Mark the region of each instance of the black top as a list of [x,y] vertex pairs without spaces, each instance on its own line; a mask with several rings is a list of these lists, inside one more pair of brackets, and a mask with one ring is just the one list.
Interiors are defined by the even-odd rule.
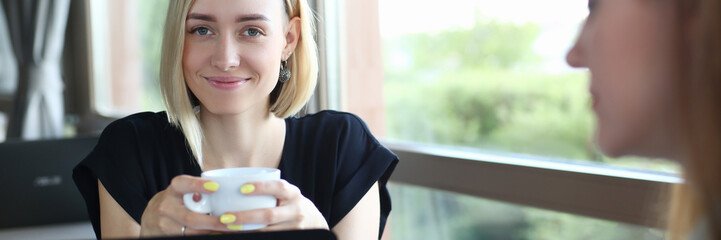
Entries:
[[[286,118],[286,135],[280,164],[281,178],[298,187],[306,198],[312,201],[325,218],[330,228],[334,227],[359,201],[375,182],[379,183],[381,206],[380,231],[381,235],[391,208],[390,198],[386,185],[389,178],[398,161],[397,157],[374,138],[363,121],[353,114],[331,111],[324,111],[299,118]],[[136,222],[140,223],[142,214],[150,199],[158,192],[166,189],[173,177],[184,174],[200,177],[201,171],[187,145],[182,131],[170,124],[165,112],[154,113],[146,112],[132,115],[116,121],[106,127],[93,151],[74,169],[73,178],[85,201],[96,236],[100,238],[100,223],[97,178],[101,181],[110,194]]]

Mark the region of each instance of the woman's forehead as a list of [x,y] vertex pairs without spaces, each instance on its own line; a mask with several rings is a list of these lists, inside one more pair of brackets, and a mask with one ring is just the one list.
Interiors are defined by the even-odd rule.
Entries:
[[[249,16],[255,16],[255,18],[261,18],[260,20],[274,21],[284,16],[285,7],[283,0],[196,0],[190,8],[188,15],[189,19],[193,16],[206,16],[202,18],[211,18],[215,21],[223,21],[227,20],[232,21],[237,21],[241,18]],[[209,19],[201,19],[205,21]]]

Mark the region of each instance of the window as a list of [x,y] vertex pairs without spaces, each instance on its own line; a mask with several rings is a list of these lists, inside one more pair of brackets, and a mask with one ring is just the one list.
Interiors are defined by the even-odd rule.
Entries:
[[105,116],[119,117],[140,111],[158,111],[164,108],[160,94],[158,81],[161,43],[168,1],[164,0],[145,1],[137,0],[116,1],[108,0],[96,0],[90,2],[92,50],[92,64],[93,98],[95,105],[95,110]]
[[4,142],[6,137],[7,122],[7,118],[5,114],[2,112],[0,112],[0,142]]
[[546,1],[515,0],[510,1],[449,0],[440,5],[435,1],[386,0],[379,1],[380,29],[382,44],[384,108],[386,137],[390,139],[476,148],[486,151],[522,154],[576,161],[599,163],[623,167],[668,172],[677,172],[677,165],[664,160],[633,158],[610,159],[604,156],[596,149],[593,139],[594,116],[589,106],[588,77],[584,70],[572,69],[565,64],[565,54],[572,44],[588,11],[585,1],[564,0]]
[[[548,228],[542,239],[584,239],[585,234],[604,232],[615,228],[622,229],[613,239],[634,239],[664,225],[659,217],[663,215],[664,202],[661,194],[670,186],[666,183],[678,182],[678,178],[669,175],[609,168],[538,159],[510,157],[499,155],[474,153],[469,151],[455,151],[443,147],[413,144],[387,144],[402,160],[390,180],[396,183],[389,187],[394,205],[388,227],[394,236],[426,231],[429,237],[441,234],[449,239],[457,237],[490,234],[488,239],[540,239],[533,235],[516,236],[517,232],[536,232]],[[493,221],[497,228],[514,229],[504,236],[498,236],[498,231],[491,231],[487,228],[473,229],[468,226],[484,226]],[[424,197],[444,195],[442,203],[429,202]],[[512,222],[496,221],[507,217],[505,211],[511,211],[515,216]],[[540,208],[544,209],[543,221],[533,220]],[[583,225],[582,231],[571,234],[567,231]],[[409,201],[424,202],[428,205],[413,204],[406,206]],[[493,205],[507,210],[501,211],[491,211]],[[500,223],[512,225],[523,223],[529,226],[504,226]],[[548,222],[553,222],[558,225],[549,229]],[[442,194],[445,190],[461,194]],[[457,222],[444,223],[449,217]],[[395,224],[398,217],[401,221],[400,225]],[[448,208],[465,210],[449,211]],[[611,237],[607,233],[598,236]],[[660,239],[652,237],[645,239]]]
[[511,240],[534,239],[663,239],[662,231],[633,225],[596,219],[569,214],[522,206],[469,196],[409,185],[393,184],[389,186],[393,199],[393,209],[390,219],[390,239],[455,239],[460,240],[469,239],[507,239]]
[[[417,186],[396,184],[391,189],[395,209],[389,223],[391,239],[404,239],[411,235],[431,239],[476,239],[484,235],[491,239],[582,239],[591,236],[612,239],[661,239],[661,232],[652,228],[663,226],[644,210],[629,210],[630,214],[617,208],[612,214],[594,210],[622,207],[626,199],[639,208],[656,208],[663,188],[679,180],[675,176],[679,166],[669,161],[643,158],[607,158],[597,150],[593,141],[594,117],[589,104],[587,71],[568,68],[564,55],[575,39],[588,12],[586,2],[573,0],[534,1],[530,0],[449,0],[441,2],[426,0],[385,0],[381,1],[340,1],[340,36],[342,109],[361,115],[373,132],[403,157],[394,177]],[[533,181],[558,183],[551,192],[535,189],[536,193],[552,195],[534,199],[527,193]],[[578,193],[594,192],[611,193],[581,207],[573,205]],[[444,181],[451,173],[433,174],[435,169],[465,169],[463,176]],[[457,156],[429,154],[422,149],[441,149]],[[577,177],[587,181],[572,182],[574,189],[563,189],[564,183]],[[489,165],[506,165],[501,172],[482,169]],[[404,205],[409,199],[421,199],[432,203]],[[466,185],[485,184],[494,187],[469,189]],[[440,190],[469,193],[475,196],[445,193]],[[540,174],[527,178],[517,172]],[[495,202],[499,199],[524,205]],[[552,210],[542,210],[528,206],[540,206]],[[465,157],[482,155],[488,159]],[[497,224],[493,227],[483,227],[488,223]],[[507,217],[516,220],[496,221]],[[503,175],[513,175],[519,178],[508,178]]]

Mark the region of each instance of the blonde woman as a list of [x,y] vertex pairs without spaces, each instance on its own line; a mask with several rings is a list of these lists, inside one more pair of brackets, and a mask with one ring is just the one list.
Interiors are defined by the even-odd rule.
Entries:
[[[341,239],[379,239],[390,210],[390,201],[386,183],[398,160],[396,156],[378,143],[361,120],[352,114],[327,111],[299,118],[292,116],[307,102],[316,84],[317,64],[312,11],[305,0],[170,0],[164,34],[161,68],[161,87],[168,112],[136,114],[116,121],[104,130],[96,147],[74,170],[74,178],[86,201],[91,220],[98,238],[130,238],[172,235],[198,235],[242,229],[242,224],[257,223],[269,224],[262,231],[297,229],[330,229]],[[227,213],[220,217],[190,212],[181,201],[184,193],[213,193],[219,184],[198,178],[202,171],[231,167],[268,167],[281,169],[281,180],[254,183],[242,193],[274,195],[279,201],[276,208]]]
[[682,165],[685,182],[674,189],[668,223],[669,239],[721,239],[721,1],[715,0],[590,0],[589,5],[590,13],[576,45],[568,52],[567,60],[571,66],[589,68],[591,76],[590,90],[593,96],[593,108],[597,117],[597,137],[601,149],[610,156],[634,155],[665,158],[678,161]]

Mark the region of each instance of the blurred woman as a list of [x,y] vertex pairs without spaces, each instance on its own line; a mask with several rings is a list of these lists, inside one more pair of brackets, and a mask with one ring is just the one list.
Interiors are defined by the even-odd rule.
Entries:
[[721,239],[721,1],[715,0],[589,0],[590,13],[575,45],[567,55],[567,62],[574,67],[584,67],[590,70],[590,90],[597,119],[597,140],[603,152],[612,157],[632,155],[665,158],[678,161],[681,165],[685,182],[675,187],[668,217],[669,238],[674,239]]
[[[242,230],[245,223],[268,224],[261,231],[300,229],[330,229],[341,239],[375,239],[381,236],[390,208],[390,200],[386,184],[398,160],[396,156],[378,142],[359,118],[348,113],[325,111],[302,117],[293,117],[305,104],[314,91],[318,69],[312,11],[305,0],[170,0],[165,26],[161,62],[161,89],[168,112],[134,114],[114,122],[104,130],[96,147],[74,170],[74,179],[85,199],[97,238],[130,238],[172,235],[193,235]],[[282,180],[250,183],[237,190],[245,194],[273,195],[278,201],[277,207],[226,213],[219,217],[189,211],[183,204],[182,195],[188,193],[214,193],[221,185],[198,177],[202,171],[232,167],[263,167],[280,169]]]

